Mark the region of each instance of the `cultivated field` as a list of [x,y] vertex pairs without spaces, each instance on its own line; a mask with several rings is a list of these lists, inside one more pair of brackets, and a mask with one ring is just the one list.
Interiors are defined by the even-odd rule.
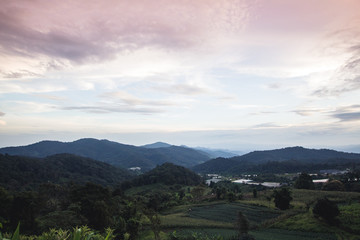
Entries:
[[[199,204],[185,205],[176,207],[161,214],[161,225],[163,230],[169,232],[174,230],[178,234],[186,236],[191,235],[195,233],[213,237],[217,236],[221,236],[225,239],[229,239],[238,233],[233,229],[237,218],[237,213],[240,211],[248,218],[251,229],[250,234],[254,236],[257,240],[307,240],[305,239],[330,240],[343,239],[356,240],[360,239],[360,202],[360,193],[336,192],[317,191],[307,190],[299,190],[293,189],[292,192],[293,199],[292,204],[292,209],[281,211],[274,208],[273,201],[269,201],[266,197],[271,195],[271,191],[259,192],[258,198],[254,198],[249,195],[244,197],[244,200],[240,200],[231,203],[226,201],[206,202]],[[330,226],[325,222],[314,217],[311,210],[315,201],[322,197],[327,197],[338,204],[341,213],[338,218],[341,223],[339,226]]]

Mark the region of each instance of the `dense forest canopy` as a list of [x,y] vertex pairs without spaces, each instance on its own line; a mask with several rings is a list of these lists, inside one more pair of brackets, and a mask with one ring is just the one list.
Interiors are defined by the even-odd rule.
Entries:
[[59,154],[43,158],[39,158],[4,155],[0,154],[0,185],[9,189],[19,190],[32,189],[43,183],[47,183],[47,182],[60,184],[70,182],[82,183],[91,182],[107,186],[113,186],[118,184],[119,182],[133,178],[135,175],[131,172],[127,170],[112,166],[108,164],[90,159],[69,154]]

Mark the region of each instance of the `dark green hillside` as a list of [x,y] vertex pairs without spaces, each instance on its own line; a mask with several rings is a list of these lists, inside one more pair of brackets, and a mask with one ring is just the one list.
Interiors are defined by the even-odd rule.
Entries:
[[134,176],[129,171],[115,167],[105,163],[86,158],[68,154],[61,154],[50,156],[46,158],[32,158],[28,157],[4,155],[0,154],[0,184],[6,188],[17,190],[22,189],[30,189],[35,188],[43,183],[55,183],[59,184],[69,182],[83,183],[90,182],[108,186],[117,184],[122,181],[127,180]]
[[62,142],[56,141],[42,141],[40,142],[25,146],[11,147],[0,148],[0,153],[4,154],[15,155],[23,156],[36,157],[42,158],[50,155],[54,155],[60,153],[64,153],[66,152],[62,150],[66,147],[67,144]]
[[192,168],[193,171],[201,173],[222,173],[227,172],[233,167],[238,165],[238,161],[232,158],[215,158],[217,159],[212,159],[202,164],[197,165]]
[[360,154],[340,152],[332,150],[320,149],[322,150],[308,149],[301,147],[291,147],[282,149],[263,151],[256,151],[240,156],[227,159],[220,158],[211,160],[199,165],[193,167],[192,169],[197,172],[206,173],[223,173],[238,174],[247,172],[258,173],[278,173],[291,172],[308,171],[340,167],[341,168],[352,166],[352,163],[360,163]]
[[141,175],[129,182],[125,182],[123,185],[123,189],[127,189],[127,188],[160,183],[167,185],[173,185],[175,184],[192,186],[202,183],[202,179],[199,175],[184,167],[175,165],[171,163],[165,163],[160,166],[158,166],[150,171]]
[[143,171],[147,171],[164,162],[170,162],[187,167],[202,163],[209,159],[209,157],[199,152],[189,148],[179,147],[174,146],[166,148],[148,148],[132,146],[106,140],[88,139],[81,139],[73,142],[65,143],[54,141],[45,141],[26,146],[18,147],[9,147],[0,149],[0,153],[13,155],[17,155],[33,157],[45,157],[51,155],[62,153],[68,153],[90,158],[124,168],[137,167],[141,167]]
[[233,160],[243,161],[247,161],[255,164],[264,163],[271,161],[278,161],[278,162],[290,160],[298,160],[302,162],[315,163],[324,163],[330,160],[336,161],[337,160],[341,161],[345,159],[350,160],[360,160],[360,154],[341,152],[333,150],[325,149],[309,149],[301,147],[290,147],[286,148],[273,150],[261,151],[256,151],[243,155],[239,157],[234,157]]
[[[175,146],[170,146],[172,147],[159,148],[152,150],[159,154],[163,155],[166,157],[166,161],[160,162],[157,163],[160,164],[167,162],[170,162],[181,166],[188,167],[193,166],[197,164],[202,163],[210,159],[205,155],[200,153],[196,150],[190,148]],[[192,163],[196,161],[196,164]],[[168,160],[171,159],[171,161]]]

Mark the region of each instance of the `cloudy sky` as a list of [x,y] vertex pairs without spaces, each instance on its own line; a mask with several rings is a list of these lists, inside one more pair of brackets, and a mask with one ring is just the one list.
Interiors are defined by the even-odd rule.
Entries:
[[104,138],[124,143],[138,145],[159,141],[185,145],[237,149],[261,149],[299,145],[307,147],[328,147],[360,144],[360,0],[319,0],[315,1],[261,0],[156,0],[77,0],[48,1],[44,0],[0,0],[0,147],[27,144],[46,139],[70,141],[85,137]]

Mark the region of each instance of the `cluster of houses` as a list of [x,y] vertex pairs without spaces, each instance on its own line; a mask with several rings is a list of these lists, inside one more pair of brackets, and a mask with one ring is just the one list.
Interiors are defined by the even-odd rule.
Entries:
[[[250,177],[254,177],[254,175],[244,175],[245,178],[232,181],[234,183],[243,184],[256,185],[260,185],[271,188],[276,188],[281,187],[288,184],[284,183],[274,182],[256,182],[250,179]],[[324,183],[328,181],[329,180],[328,176],[333,175],[339,175],[346,174],[349,170],[342,171],[334,169],[329,169],[325,170],[321,170],[319,175],[317,174],[312,174],[318,176],[320,175],[328,178],[316,179],[312,180],[315,184],[320,183]],[[207,174],[208,179],[207,179],[205,184],[210,185],[211,182],[216,183],[223,180],[223,177],[217,174]]]
[[[252,181],[254,180],[248,179],[239,179],[231,182],[235,183],[244,184],[257,185],[261,185],[267,187],[274,188],[283,186],[285,184],[274,182],[265,182],[261,183]],[[210,178],[206,180],[206,184],[208,185],[212,182],[216,183],[223,180],[223,177],[217,174],[207,174],[207,177]],[[249,175],[245,175],[249,177],[251,176]]]
[[287,185],[287,184],[275,182],[254,182],[253,180],[249,179],[239,179],[231,182],[236,183],[237,183],[253,185],[259,185],[271,188],[283,187],[281,186]]

